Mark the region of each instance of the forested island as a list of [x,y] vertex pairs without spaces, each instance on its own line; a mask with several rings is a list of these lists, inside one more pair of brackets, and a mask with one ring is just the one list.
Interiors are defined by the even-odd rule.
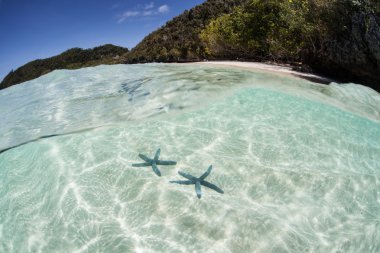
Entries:
[[37,78],[56,69],[75,69],[103,64],[115,64],[120,63],[120,57],[129,51],[127,48],[124,48],[108,44],[90,49],[72,48],[56,56],[44,59],[38,59],[30,62],[20,67],[14,71],[12,70],[3,80],[0,84],[0,89],[3,89],[13,85]]
[[160,62],[182,62],[212,60],[235,60],[269,62],[291,64],[298,70],[323,74],[341,81],[362,83],[379,91],[380,75],[380,3],[376,0],[208,0],[169,21],[162,27],[147,36],[132,50],[111,45],[107,45],[85,50],[77,48],[71,49],[59,55],[46,59],[33,61],[9,73],[0,84],[0,89],[38,77],[56,69],[72,69],[103,64],[110,64]]

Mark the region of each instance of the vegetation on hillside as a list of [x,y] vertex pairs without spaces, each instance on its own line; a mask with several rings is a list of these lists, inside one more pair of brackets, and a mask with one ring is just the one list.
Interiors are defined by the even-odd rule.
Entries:
[[279,0],[271,0],[265,1],[253,0],[240,7],[236,8],[234,12],[222,16],[212,21],[201,33],[201,37],[206,46],[206,51],[209,56],[219,58],[237,58],[261,60],[274,60],[279,59],[287,61],[294,61],[299,60],[299,55],[311,32],[314,28],[307,20],[309,8],[308,1],[303,0],[299,1]]
[[211,60],[218,59],[247,60],[281,62],[297,65],[301,70],[314,71],[345,81],[359,82],[376,88],[376,83],[380,82],[380,39],[380,2],[375,0],[226,0],[208,0],[203,4],[199,5],[168,22],[166,25],[149,35],[126,55],[125,63],[196,61],[207,59]]
[[40,76],[50,72],[56,69],[75,69],[103,64],[116,64],[121,62],[121,56],[128,52],[127,48],[120,47],[109,44],[89,49],[72,48],[59,55],[50,58],[34,60],[22,66],[14,71],[12,70],[3,80],[0,84],[0,89],[3,89],[13,85],[19,83],[34,79]]
[[370,9],[370,1],[336,0],[250,0],[245,4],[235,9],[232,13],[223,15],[211,21],[209,25],[201,32],[202,41],[206,44],[206,51],[209,57],[216,57],[229,58],[233,57],[270,60],[298,61],[302,60],[302,53],[306,50],[313,50],[321,44],[321,42],[334,36],[344,36],[347,32],[350,25],[351,17],[350,15],[361,9]]
[[193,8],[176,17],[164,26],[144,38],[127,56],[126,63],[147,62],[157,61],[161,62],[184,61],[199,60],[205,58],[203,45],[201,42],[199,36],[200,32],[208,25],[211,19],[216,18],[221,15],[233,11],[234,7],[238,6],[246,2],[248,0],[209,0],[204,3]]
[[375,0],[250,0],[245,4],[238,7],[231,13],[226,14],[212,20],[201,33],[200,36],[206,48],[206,53],[209,58],[251,59],[255,60],[276,61],[291,63],[300,62],[305,63],[322,72],[333,76],[351,81],[357,80],[372,83],[380,80],[376,73],[380,73],[380,46],[378,42],[380,35],[379,3]]

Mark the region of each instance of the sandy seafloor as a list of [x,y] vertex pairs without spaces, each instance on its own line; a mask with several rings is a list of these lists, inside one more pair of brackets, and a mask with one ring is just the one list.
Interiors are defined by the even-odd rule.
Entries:
[[[149,64],[101,66],[76,70],[58,70],[34,80],[0,91],[0,150],[10,149],[0,154],[0,252],[343,252],[380,252],[380,94],[358,84],[318,84],[297,76],[287,68],[252,63],[214,62],[183,64]],[[179,170],[199,176],[212,164],[214,169],[206,179],[224,189],[223,195],[202,186],[202,199],[197,199],[193,186],[170,184],[169,180],[182,180]],[[135,168],[130,165],[140,161],[139,152],[152,157],[157,148],[161,148],[161,158],[178,161],[176,166],[159,166],[162,176],[156,176],[150,168]]]

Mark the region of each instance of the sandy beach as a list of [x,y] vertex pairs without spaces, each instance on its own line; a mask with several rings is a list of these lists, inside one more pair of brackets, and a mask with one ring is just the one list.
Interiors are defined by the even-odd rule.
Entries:
[[275,73],[295,76],[315,82],[319,83],[328,84],[335,81],[326,77],[310,73],[306,73],[294,70],[293,70],[291,66],[270,64],[258,62],[252,62],[230,61],[207,61],[205,62],[197,62],[201,64],[221,65],[234,67],[243,68],[250,70],[257,70]]

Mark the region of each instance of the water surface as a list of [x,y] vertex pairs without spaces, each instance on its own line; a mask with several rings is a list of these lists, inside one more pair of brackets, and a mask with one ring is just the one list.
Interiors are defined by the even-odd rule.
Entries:
[[[353,84],[323,86],[293,77],[231,68],[192,64],[147,64],[103,66],[72,71],[66,70],[55,71],[38,79],[0,91],[0,150],[15,147],[0,153],[0,252],[380,252],[380,95],[369,88]],[[226,192],[222,195],[204,187],[201,201],[195,196],[194,186],[173,185],[167,181],[183,179],[176,173],[180,169],[199,177],[211,163],[214,168],[208,179]],[[130,165],[140,161],[137,154],[142,153],[152,156],[160,146],[162,159],[177,160],[177,166],[160,167],[163,177],[158,177],[148,168],[135,168]]]

